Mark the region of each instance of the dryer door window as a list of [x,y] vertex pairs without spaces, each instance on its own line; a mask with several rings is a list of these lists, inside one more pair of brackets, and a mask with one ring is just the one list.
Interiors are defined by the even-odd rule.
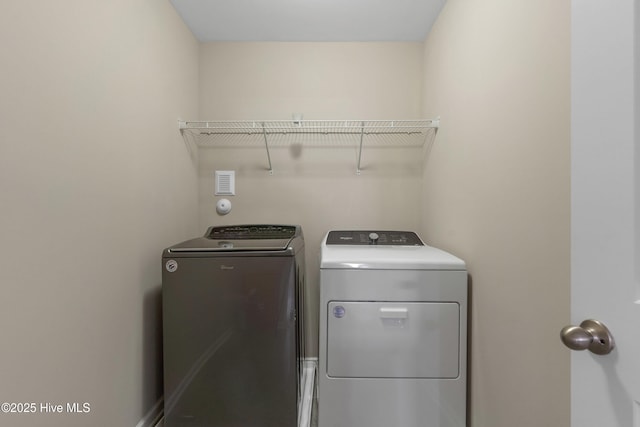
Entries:
[[459,373],[460,308],[457,302],[382,302],[356,301],[329,301],[327,309],[327,373],[329,377],[360,378],[457,378]]

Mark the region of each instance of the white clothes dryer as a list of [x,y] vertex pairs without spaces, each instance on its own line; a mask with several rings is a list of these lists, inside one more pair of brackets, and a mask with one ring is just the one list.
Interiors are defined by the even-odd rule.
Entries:
[[318,427],[466,427],[467,368],[467,335],[468,287],[466,266],[462,260],[444,251],[425,245],[415,233],[404,231],[329,231],[321,246],[318,411]]

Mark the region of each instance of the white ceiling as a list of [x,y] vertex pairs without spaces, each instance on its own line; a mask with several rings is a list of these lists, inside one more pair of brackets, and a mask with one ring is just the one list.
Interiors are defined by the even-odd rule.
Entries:
[[199,41],[203,42],[212,41],[424,41],[446,0],[170,0],[174,7]]

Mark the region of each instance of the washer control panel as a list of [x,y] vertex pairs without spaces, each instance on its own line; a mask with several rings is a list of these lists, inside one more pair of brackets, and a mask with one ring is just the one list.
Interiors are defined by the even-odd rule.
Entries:
[[282,225],[257,224],[255,225],[239,225],[212,227],[208,230],[206,237],[210,239],[242,240],[247,239],[253,240],[258,239],[289,239],[295,236],[296,232],[296,226]]
[[390,231],[364,230],[348,231],[329,231],[326,242],[327,245],[369,245],[392,246],[425,246],[416,233],[407,231]]

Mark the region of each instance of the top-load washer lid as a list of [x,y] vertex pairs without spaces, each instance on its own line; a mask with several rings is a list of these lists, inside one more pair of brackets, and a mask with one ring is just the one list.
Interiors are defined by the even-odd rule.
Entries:
[[279,225],[254,224],[250,225],[210,226],[203,237],[188,240],[168,248],[167,252],[197,252],[232,251],[280,251],[285,250],[289,247],[292,240],[302,234],[300,226],[290,225]]
[[464,261],[445,251],[424,244],[416,233],[404,231],[388,231],[357,230],[353,231],[331,231],[326,235],[321,247],[321,269],[402,269],[425,270],[467,270]]

